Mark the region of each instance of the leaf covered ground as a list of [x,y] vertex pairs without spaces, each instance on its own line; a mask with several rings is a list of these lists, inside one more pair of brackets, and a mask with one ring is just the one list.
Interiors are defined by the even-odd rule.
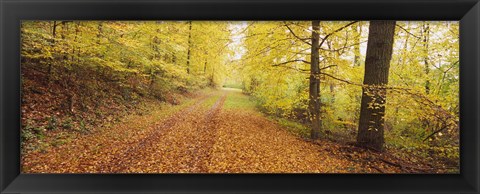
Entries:
[[238,90],[223,89],[202,94],[175,106],[152,106],[149,113],[127,117],[117,124],[97,129],[90,133],[78,134],[68,139],[66,143],[41,150],[32,150],[22,155],[22,172],[27,173],[410,173],[441,172],[441,170],[420,162],[408,159],[399,159],[388,153],[378,153],[358,148],[352,145],[338,143],[327,140],[309,141],[288,131],[285,127],[268,118],[256,110],[254,104]]

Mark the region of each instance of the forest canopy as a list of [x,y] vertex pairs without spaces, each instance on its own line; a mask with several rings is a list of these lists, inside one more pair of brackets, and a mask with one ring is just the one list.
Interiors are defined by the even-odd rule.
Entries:
[[22,111],[22,153],[30,156],[53,149],[56,144],[68,144],[73,134],[93,133],[103,127],[113,126],[125,116],[136,114],[143,115],[164,103],[179,107],[188,104],[188,99],[195,99],[198,92],[236,88],[241,90],[240,96],[228,94],[221,102],[212,104],[213,107],[221,106],[248,106],[273,122],[285,128],[292,134],[307,141],[332,141],[342,145],[351,145],[375,152],[391,153],[398,158],[413,156],[424,163],[434,162],[426,172],[459,172],[459,23],[448,21],[239,21],[232,22],[222,21],[23,21],[21,25]]

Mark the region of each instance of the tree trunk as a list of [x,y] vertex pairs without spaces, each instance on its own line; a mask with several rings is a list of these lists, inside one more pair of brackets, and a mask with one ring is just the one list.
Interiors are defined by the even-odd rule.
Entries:
[[353,26],[354,34],[354,54],[354,66],[360,66],[360,45],[362,29],[361,28],[361,22],[358,22],[358,24]]
[[[53,65],[53,61],[55,61],[55,57],[53,60],[49,62],[48,66],[47,75],[47,83],[49,84],[51,81],[52,77]],[[52,50],[55,50],[55,42],[56,34],[57,22],[55,21],[53,21],[52,34],[52,41],[51,39],[52,45]]]
[[[62,31],[61,35],[62,41],[65,41],[66,37],[66,36],[68,33],[68,23],[67,21],[63,21],[61,22],[62,26]],[[62,55],[62,59],[65,61],[68,61],[68,54],[64,53],[66,54],[60,54]]]
[[192,23],[193,22],[189,21],[189,28],[188,43],[187,60],[187,73],[190,74],[190,65],[191,45],[192,29]]
[[204,74],[206,74],[207,66],[207,60],[206,58],[204,65]]
[[429,40],[429,34],[430,30],[429,28],[429,24],[425,22],[423,26],[423,45],[424,51],[423,55],[424,67],[424,71],[426,75],[425,88],[426,95],[430,93],[430,88],[429,71],[430,71],[429,66],[429,60],[428,56],[429,48],[428,44]]
[[[81,37],[82,33],[81,35],[80,26],[80,22],[78,22],[75,29],[75,42],[77,41],[77,37]],[[80,62],[80,47],[77,47],[77,52],[76,56],[77,62],[77,66]],[[73,63],[74,65],[76,64],[74,63]],[[75,46],[74,49],[75,51]]]
[[311,54],[311,62],[309,84],[309,107],[308,105],[309,118],[312,123],[311,134],[311,139],[318,139],[320,135],[321,129],[320,106],[320,79],[319,56],[319,32],[320,28],[319,21],[312,21]]
[[380,151],[383,151],[384,139],[384,119],[385,113],[386,91],[385,87],[388,83],[390,63],[392,56],[393,45],[394,39],[395,21],[371,21],[370,23],[368,41],[365,65],[364,84],[362,95],[359,126],[357,137],[357,145]]
[[99,45],[101,40],[103,36],[103,23],[100,21],[98,22],[97,31],[98,29],[97,34],[97,44]]

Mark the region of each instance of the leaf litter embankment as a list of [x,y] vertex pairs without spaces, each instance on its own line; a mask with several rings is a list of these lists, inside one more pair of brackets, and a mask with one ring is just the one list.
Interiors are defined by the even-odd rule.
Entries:
[[[82,135],[66,144],[56,147],[52,147],[44,152],[40,151],[29,153],[22,155],[22,172],[27,173],[87,173],[110,172],[114,169],[113,164],[117,165],[125,160],[119,161],[120,158],[138,149],[163,130],[167,129],[178,122],[186,112],[190,112],[211,97],[210,94],[203,94],[180,106],[168,107],[152,107],[157,109],[146,115],[136,115],[126,119],[121,123],[105,129],[100,129],[93,133]],[[119,164],[123,166],[129,164]]]

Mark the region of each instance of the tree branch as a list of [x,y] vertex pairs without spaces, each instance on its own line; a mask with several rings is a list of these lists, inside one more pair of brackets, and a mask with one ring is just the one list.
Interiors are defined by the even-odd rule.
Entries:
[[272,65],[273,66],[278,66],[290,63],[297,62],[302,62],[308,64],[310,64],[310,62],[305,60],[297,59],[296,60],[292,60],[276,64]]
[[346,49],[350,47],[351,47],[362,44],[363,43],[367,42],[368,41],[363,41],[361,42],[349,45],[346,45],[341,48],[335,49],[331,49],[319,48],[319,50],[325,51],[336,52]]
[[323,44],[329,37],[337,32],[338,32],[358,22],[359,21],[353,21],[355,22],[350,22],[350,23],[340,28],[339,28],[332,32],[328,34],[323,38],[322,39],[322,40],[319,45],[319,49]]
[[407,33],[418,39],[422,39],[421,38],[408,31],[408,30],[398,24],[395,25]]
[[294,37],[303,42],[306,44],[310,45],[312,44],[306,41],[308,38],[302,38],[296,35],[292,29],[290,28],[286,22],[284,22],[284,25],[290,32]]
[[436,134],[446,129],[448,129],[446,128],[450,125],[446,125],[444,126],[438,130],[435,131],[429,135],[425,138],[424,137],[423,142],[434,136]]
[[322,70],[327,69],[332,67],[336,67],[338,65],[331,65],[324,67],[320,68],[320,70]]

